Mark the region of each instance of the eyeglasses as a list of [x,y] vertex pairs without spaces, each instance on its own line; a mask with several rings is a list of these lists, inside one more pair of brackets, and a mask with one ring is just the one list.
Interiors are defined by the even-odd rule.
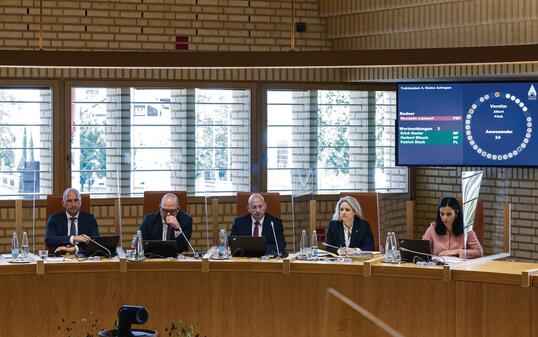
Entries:
[[161,212],[168,214],[168,213],[172,215],[173,215],[177,214],[178,210],[176,209],[171,209],[161,208]]

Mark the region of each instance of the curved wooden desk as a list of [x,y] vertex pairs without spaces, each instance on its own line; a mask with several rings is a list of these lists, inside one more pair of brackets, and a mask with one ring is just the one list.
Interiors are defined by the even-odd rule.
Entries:
[[123,304],[143,305],[148,308],[150,315],[146,327],[155,329],[164,335],[164,328],[180,319],[196,326],[202,336],[317,336],[321,334],[324,292],[327,287],[333,287],[359,304],[406,336],[538,336],[538,277],[531,276],[529,286],[522,286],[521,280],[523,271],[538,268],[538,264],[515,263],[494,261],[466,269],[447,271],[441,267],[425,267],[410,265],[388,265],[381,263],[323,263],[319,262],[242,260],[226,261],[197,260],[126,262],[117,258],[107,261],[77,261],[16,265],[0,260],[0,292],[3,304],[0,308],[0,336],[67,336],[66,329],[73,320],[80,334],[89,330],[82,320],[95,321],[98,328],[112,328],[118,309]]

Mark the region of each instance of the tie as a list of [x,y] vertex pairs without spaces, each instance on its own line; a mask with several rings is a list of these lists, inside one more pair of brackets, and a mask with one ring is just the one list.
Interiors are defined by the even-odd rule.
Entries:
[[70,234],[71,236],[75,236],[77,235],[76,230],[75,222],[76,218],[77,217],[71,217],[69,218],[70,222]]
[[254,229],[253,233],[253,237],[258,237],[259,235],[259,229],[260,223],[261,222],[257,221],[256,220]]
[[167,240],[172,240],[173,238],[173,229],[169,224],[167,227],[167,237],[166,235]]

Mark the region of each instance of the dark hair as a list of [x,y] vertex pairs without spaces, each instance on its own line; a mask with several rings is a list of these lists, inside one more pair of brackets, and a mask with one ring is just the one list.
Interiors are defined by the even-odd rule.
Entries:
[[438,235],[442,235],[446,234],[447,230],[444,224],[441,219],[440,212],[440,207],[447,207],[447,206],[451,208],[455,211],[456,217],[453,224],[452,230],[454,235],[457,236],[462,235],[464,230],[463,225],[463,213],[460,206],[459,202],[455,198],[451,197],[445,197],[440,200],[438,204],[437,211],[436,219],[435,230]]

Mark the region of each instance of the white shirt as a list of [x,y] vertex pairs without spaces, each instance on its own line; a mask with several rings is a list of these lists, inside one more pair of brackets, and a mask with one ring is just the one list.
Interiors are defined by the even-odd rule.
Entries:
[[66,210],[67,221],[68,219],[67,230],[68,234],[66,235],[70,236],[70,239],[69,240],[71,245],[75,247],[77,254],[79,251],[78,245],[74,242],[74,236],[76,236],[78,232],[78,223],[79,213],[77,213],[74,217],[75,218],[74,221],[76,231],[75,233],[71,233],[71,222],[70,218],[71,218],[74,216],[71,216]]
[[[257,222],[259,222],[258,235],[259,237],[262,236],[262,232],[263,226],[264,217]],[[254,236],[254,231],[256,224],[255,226],[256,221],[255,219],[251,217],[252,222],[251,229],[251,235]]]
[[353,226],[349,229],[343,224],[342,223],[344,233],[345,241],[345,246],[348,247],[350,246],[350,241],[351,239]]
[[71,245],[74,245],[74,236],[76,236],[78,232],[78,223],[79,213],[77,213],[74,217],[75,218],[74,222],[76,230],[76,232],[75,233],[71,233],[71,222],[70,218],[74,218],[66,211],[67,220],[67,235],[70,236],[70,241]]

